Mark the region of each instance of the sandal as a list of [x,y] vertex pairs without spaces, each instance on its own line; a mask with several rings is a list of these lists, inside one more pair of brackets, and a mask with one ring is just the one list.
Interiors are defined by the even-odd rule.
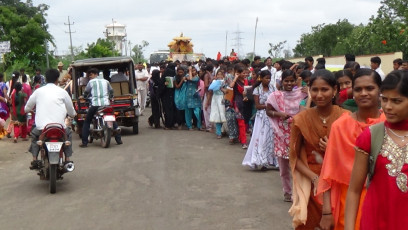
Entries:
[[40,160],[33,160],[31,163],[30,170],[38,169],[42,168],[42,161]]
[[243,144],[242,147],[242,149],[247,149],[249,147],[245,144]]

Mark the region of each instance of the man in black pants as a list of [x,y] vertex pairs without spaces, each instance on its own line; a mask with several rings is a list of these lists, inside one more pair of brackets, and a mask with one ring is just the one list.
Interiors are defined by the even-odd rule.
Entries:
[[[92,121],[93,117],[101,106],[106,106],[110,105],[110,101],[113,97],[113,90],[110,84],[107,80],[103,79],[98,79],[99,73],[98,69],[92,67],[87,73],[89,78],[92,79],[88,83],[85,89],[83,97],[81,95],[80,99],[87,98],[90,94],[91,105],[88,110],[82,129],[82,143],[78,146],[83,147],[87,147],[90,128],[90,125]],[[117,144],[122,144],[120,133],[119,131],[115,136],[115,141],[116,139]],[[116,129],[118,128],[117,122],[113,122],[113,128]]]

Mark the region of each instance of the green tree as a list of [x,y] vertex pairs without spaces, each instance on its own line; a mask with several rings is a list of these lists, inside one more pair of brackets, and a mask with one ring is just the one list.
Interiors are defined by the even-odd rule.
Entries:
[[100,38],[95,42],[97,43],[92,43],[87,45],[86,52],[80,53],[81,56],[84,56],[89,58],[108,57],[114,56],[118,56],[119,54],[114,48],[114,42],[108,39],[104,39]]
[[52,37],[48,32],[45,17],[48,6],[44,4],[33,6],[32,0],[28,0],[26,3],[16,0],[3,0],[0,4],[0,41],[11,41],[11,52],[4,55],[5,70],[18,67],[25,67],[27,72],[32,71],[36,67],[40,66],[41,67],[45,66],[46,60],[46,56],[45,47],[46,41],[52,42]]
[[322,24],[312,27],[311,33],[302,34],[296,46],[293,50],[296,57],[323,54],[324,56],[339,55],[343,55],[347,53],[352,53],[356,55],[366,55],[378,53],[396,52],[400,51],[404,53],[404,58],[408,59],[408,30],[407,26],[408,20],[408,1],[404,0],[382,0],[376,16],[371,17],[368,24],[355,26],[351,24],[346,20],[339,21],[335,24],[326,25]]
[[390,20],[397,20],[403,22],[406,26],[408,23],[408,1],[404,0],[383,0],[382,2],[381,0],[381,5],[378,11],[378,16],[383,17],[381,16],[386,16],[392,19]]
[[349,23],[347,19],[336,21],[338,22],[334,24],[321,24],[312,27],[312,33],[301,34],[301,38],[296,46],[293,50],[295,56],[310,56],[322,54],[325,56],[338,55],[340,54],[335,52],[341,48],[335,49],[337,45],[351,34],[355,26]]
[[404,54],[404,58],[408,58],[408,33],[407,29],[408,17],[408,2],[405,0],[384,0],[378,11],[376,17],[371,17],[368,25],[367,26],[369,30],[372,34],[370,42],[371,48],[375,53],[396,52],[401,50]]
[[133,48],[132,50],[134,54],[132,57],[135,63],[144,62],[146,62],[146,60],[143,53],[144,48],[148,46],[149,44],[150,43],[144,40],[140,43],[142,44],[136,44]]
[[273,58],[277,58],[281,57],[281,52],[284,48],[284,46],[287,42],[286,40],[284,41],[278,42],[278,43],[274,45],[273,43],[269,43],[269,47],[268,52],[271,56]]

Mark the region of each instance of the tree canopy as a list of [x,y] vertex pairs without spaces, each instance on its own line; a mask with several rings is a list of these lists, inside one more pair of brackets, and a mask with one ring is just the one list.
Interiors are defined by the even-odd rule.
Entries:
[[321,55],[328,56],[343,55],[347,53],[351,53],[357,55],[361,55],[379,53],[396,52],[400,51],[404,53],[404,58],[408,58],[408,33],[407,29],[408,17],[408,1],[404,0],[382,0],[376,16],[372,16],[367,25],[354,25],[349,23],[347,19],[340,20],[334,24],[322,24],[312,27],[312,31],[309,33],[302,34],[296,46],[293,50],[295,57],[305,56]]
[[114,48],[114,42],[108,39],[103,39],[99,38],[95,43],[88,44],[88,46],[86,49],[87,52],[82,53],[85,57],[92,58],[103,57],[118,56],[119,54]]
[[3,0],[0,4],[0,41],[10,41],[11,45],[11,52],[4,55],[4,67],[3,71],[10,68],[18,68],[23,67],[31,69],[31,70],[38,66],[43,66],[46,61],[45,43],[48,41],[52,42],[52,36],[47,30],[48,26],[47,26],[45,17],[48,6],[44,4],[33,6],[32,1],[29,0],[25,3],[21,2],[18,0]]
[[144,62],[146,62],[146,60],[143,54],[143,49],[149,45],[149,42],[148,42],[144,40],[140,43],[142,44],[136,44],[133,48],[132,50],[134,54],[132,57],[135,63]]

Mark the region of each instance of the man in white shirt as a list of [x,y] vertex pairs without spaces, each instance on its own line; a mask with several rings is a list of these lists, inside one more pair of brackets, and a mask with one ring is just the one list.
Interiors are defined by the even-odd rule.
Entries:
[[[29,150],[33,156],[32,166],[38,166],[36,162],[40,148],[37,144],[38,138],[46,125],[52,123],[61,124],[65,129],[68,140],[72,142],[72,131],[70,127],[66,127],[65,120],[67,114],[73,118],[76,114],[71,99],[67,91],[57,86],[58,84],[59,72],[55,69],[49,69],[45,74],[47,83],[46,85],[35,90],[29,99],[24,109],[26,113],[31,111],[36,108],[35,122],[36,126],[31,131],[32,142]],[[72,145],[64,146],[65,162],[69,162],[72,155]]]
[[261,69],[261,71],[266,70],[268,70],[271,74],[271,80],[270,84],[272,85],[274,90],[276,89],[276,83],[275,74],[277,70],[276,71],[276,67],[275,69],[272,64],[273,64],[272,59],[273,58],[269,57],[265,59],[265,64],[266,66]]
[[380,76],[383,81],[385,79],[385,75],[383,71],[382,71],[380,67],[381,63],[381,58],[377,56],[370,58],[371,64],[371,66],[370,64],[372,70],[376,71]]
[[137,82],[138,102],[140,106],[140,113],[142,116],[146,105],[147,91],[147,85],[149,77],[149,76],[148,72],[144,69],[144,67],[142,63],[139,63],[135,72],[135,75]]

